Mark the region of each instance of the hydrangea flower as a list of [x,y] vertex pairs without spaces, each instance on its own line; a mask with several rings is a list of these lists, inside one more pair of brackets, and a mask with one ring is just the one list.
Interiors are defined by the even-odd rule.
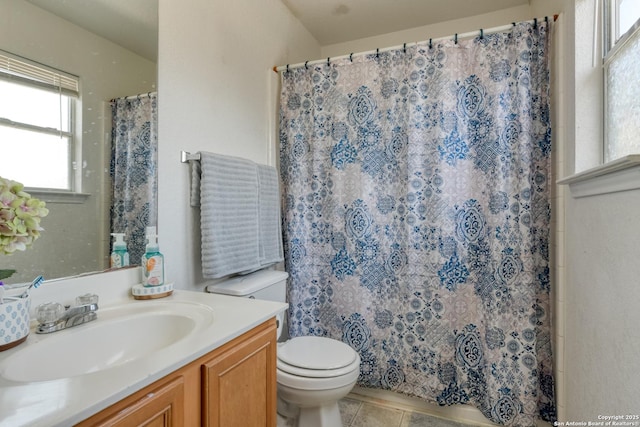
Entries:
[[[0,255],[10,255],[17,251],[24,251],[33,244],[43,230],[40,224],[41,219],[50,213],[44,202],[32,197],[29,193],[22,191],[24,187],[21,183],[0,177]],[[11,270],[0,270],[0,280],[9,276],[15,271]]]

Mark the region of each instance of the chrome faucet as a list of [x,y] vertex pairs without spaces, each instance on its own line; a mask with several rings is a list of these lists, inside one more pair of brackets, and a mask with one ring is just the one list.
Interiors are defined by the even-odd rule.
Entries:
[[97,319],[98,301],[98,296],[94,294],[86,294],[76,298],[76,306],[65,308],[61,304],[52,302],[39,305],[36,309],[37,318],[39,323],[36,329],[36,333],[41,334],[51,333],[89,322]]

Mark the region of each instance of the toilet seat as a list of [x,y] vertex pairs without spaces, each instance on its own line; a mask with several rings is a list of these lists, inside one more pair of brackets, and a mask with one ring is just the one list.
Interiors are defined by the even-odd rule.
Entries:
[[348,345],[340,341],[329,338],[314,336],[301,336],[289,340],[282,344],[278,349],[278,358],[289,365],[307,369],[337,369],[351,364],[355,359],[356,352]]
[[286,386],[293,389],[310,391],[315,390],[320,391],[325,390],[330,390],[348,386],[351,389],[359,376],[360,372],[359,368],[360,362],[360,358],[358,355],[354,368],[346,374],[332,377],[316,376],[318,377],[303,376],[289,373],[279,368],[276,370],[278,387]]
[[329,390],[347,386],[352,387],[359,375],[360,357],[357,352],[345,343],[329,338],[310,336],[292,338],[287,342],[278,344],[277,355],[277,384],[301,390]]
[[336,369],[307,369],[294,366],[286,363],[281,360],[277,359],[277,368],[278,370],[295,376],[309,378],[331,378],[346,375],[357,369],[360,363],[360,359],[357,356],[352,363],[344,367]]
[[344,375],[354,370],[359,360],[357,353],[347,344],[333,339],[314,336],[303,336],[294,338],[278,346],[277,357],[277,368],[292,374],[306,377],[319,378],[334,377]]

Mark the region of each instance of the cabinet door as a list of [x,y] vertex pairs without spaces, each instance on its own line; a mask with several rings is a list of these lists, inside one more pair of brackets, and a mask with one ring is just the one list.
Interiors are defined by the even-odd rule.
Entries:
[[149,427],[180,427],[184,425],[184,384],[183,377],[181,376],[156,389],[147,389],[142,397],[123,400],[123,408],[114,414],[100,419],[93,417],[78,425],[81,426],[122,427],[144,426]]
[[275,320],[271,320],[254,330],[229,343],[215,353],[214,358],[203,364],[203,422],[206,427],[276,427],[276,331]]

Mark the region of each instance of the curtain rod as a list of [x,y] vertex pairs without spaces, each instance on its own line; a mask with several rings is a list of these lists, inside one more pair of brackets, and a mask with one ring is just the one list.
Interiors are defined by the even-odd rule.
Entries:
[[153,95],[157,95],[157,91],[152,91],[154,92],[142,93],[140,94],[117,98],[111,99],[110,102],[115,102],[116,100],[123,99],[127,100],[140,99],[145,97],[149,97]]
[[[384,48],[383,48],[346,55],[336,56],[336,57],[303,62],[303,63],[281,65],[272,67],[274,72],[303,67],[308,67],[309,65],[313,65],[325,62],[329,63],[332,60],[346,59],[347,58],[351,59],[355,56],[360,56],[373,54],[377,54],[383,52],[400,49],[405,49],[409,46],[413,46],[427,41],[426,40],[421,42],[403,43],[405,44]],[[434,42],[450,39],[457,40],[478,36],[482,37],[485,34],[489,34],[507,30],[516,25],[516,23],[514,22],[508,25],[505,25],[488,29],[482,29],[469,32],[436,38],[428,40],[430,45]],[[538,18],[523,22],[537,24],[538,20]],[[559,15],[555,14],[552,19],[556,21]],[[548,20],[548,16],[541,20]]]

